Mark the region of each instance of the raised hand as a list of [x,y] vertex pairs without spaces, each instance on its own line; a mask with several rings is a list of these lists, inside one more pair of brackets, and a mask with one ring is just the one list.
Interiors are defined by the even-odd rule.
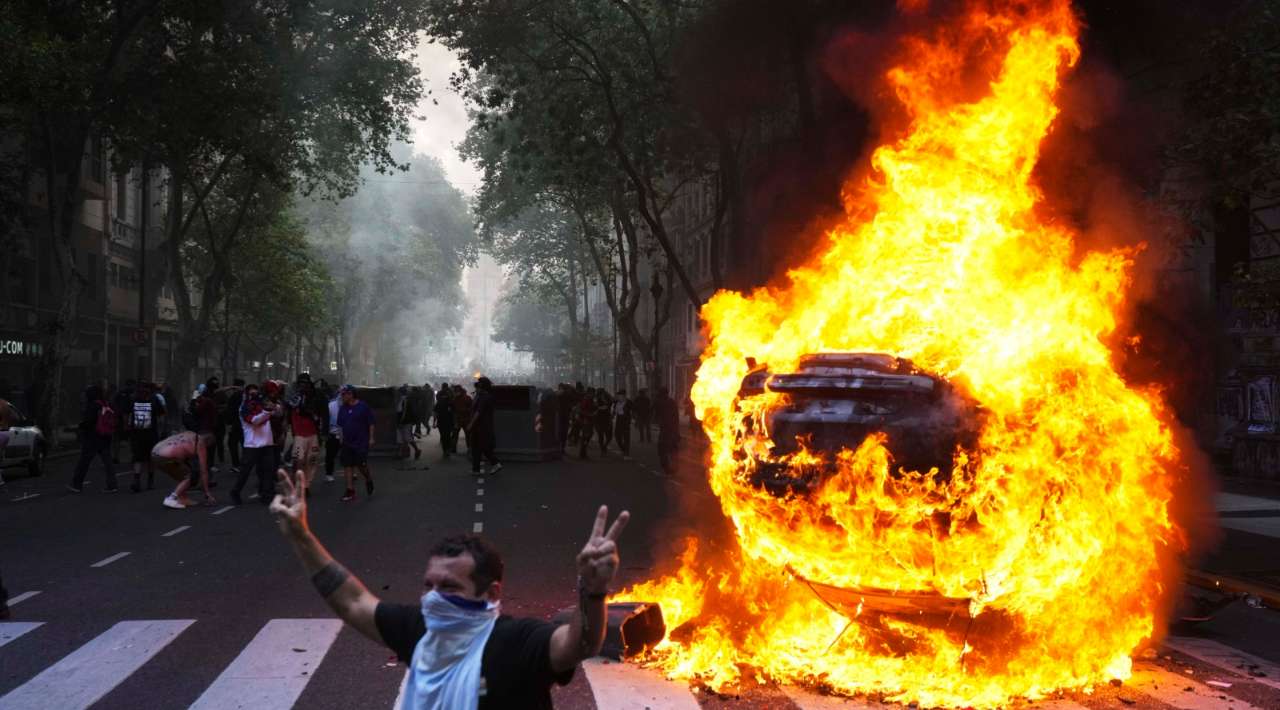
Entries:
[[629,512],[623,511],[605,533],[605,525],[608,519],[608,507],[602,505],[597,513],[589,540],[577,557],[578,572],[583,590],[589,594],[607,594],[609,585],[615,574],[620,562],[617,545],[617,540],[629,520]]
[[285,468],[281,468],[276,472],[282,493],[277,494],[272,501],[269,508],[281,532],[287,535],[301,535],[308,532],[306,508],[306,489],[307,485],[305,473],[299,469],[292,480]]

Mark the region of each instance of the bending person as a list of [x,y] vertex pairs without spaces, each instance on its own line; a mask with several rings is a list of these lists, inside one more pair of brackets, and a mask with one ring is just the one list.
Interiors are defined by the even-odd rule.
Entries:
[[165,508],[182,509],[196,504],[186,496],[187,491],[197,483],[202,487],[206,506],[216,502],[210,491],[208,469],[208,449],[213,440],[213,434],[200,434],[190,431],[185,431],[166,438],[157,444],[150,453],[152,465],[179,483],[163,502]]
[[477,535],[459,535],[445,538],[429,550],[420,605],[400,605],[382,601],[330,555],[308,528],[304,476],[290,476],[282,470],[277,474],[284,492],[274,498],[270,508],[282,533],[292,544],[315,588],[339,617],[369,639],[391,648],[410,668],[401,710],[495,710],[501,708],[551,708],[550,685],[569,683],[577,663],[598,653],[606,632],[606,596],[619,563],[617,540],[630,516],[623,511],[605,533],[608,509],[600,506],[588,541],[576,559],[579,577],[578,612],[569,624],[557,625],[536,619],[518,619],[499,614],[504,565],[497,551]]

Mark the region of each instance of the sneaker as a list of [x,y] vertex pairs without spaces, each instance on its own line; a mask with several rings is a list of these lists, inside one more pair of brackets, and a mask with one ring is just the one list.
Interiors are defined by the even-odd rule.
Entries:
[[494,464],[491,468],[489,472],[491,475],[495,475],[501,471],[504,465],[500,462]]
[[170,494],[164,499],[163,503],[164,507],[177,510],[185,509],[186,505],[175,496]]
[[334,476],[326,474],[325,479],[326,482],[333,482],[336,480]]
[[217,505],[217,500],[211,495],[205,495],[203,505],[208,506],[212,506]]
[[83,493],[83,488],[74,486],[75,485],[67,484],[66,489],[70,492],[78,494]]
[[229,493],[229,497],[233,504],[238,506],[242,504],[242,499],[240,493],[236,491],[232,491]]
[[420,459],[422,453],[420,449],[415,449],[413,459],[416,461]]
[[340,498],[340,502],[349,502],[355,500],[355,491],[352,489],[346,489],[344,495]]
[[119,492],[119,487],[115,486],[104,489],[104,493],[113,494]]

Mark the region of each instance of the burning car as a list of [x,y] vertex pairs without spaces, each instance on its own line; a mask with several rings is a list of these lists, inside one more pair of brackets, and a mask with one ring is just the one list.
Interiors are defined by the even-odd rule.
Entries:
[[768,392],[784,395],[783,404],[769,410],[764,423],[773,447],[766,456],[756,456],[753,482],[776,494],[810,491],[829,470],[825,465],[797,465],[788,457],[803,448],[829,463],[841,449],[854,449],[871,434],[884,433],[891,445],[896,469],[926,472],[934,470],[940,479],[949,476],[952,457],[958,446],[971,445],[979,430],[980,410],[976,403],[945,380],[918,370],[910,361],[881,353],[820,353],[803,356],[794,371],[775,373],[759,368],[746,375],[739,391],[739,400]]

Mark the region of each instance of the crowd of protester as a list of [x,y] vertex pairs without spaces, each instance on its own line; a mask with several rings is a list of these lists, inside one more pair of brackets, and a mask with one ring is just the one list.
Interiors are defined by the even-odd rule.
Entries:
[[[308,495],[322,465],[326,482],[334,482],[340,465],[345,486],[340,501],[356,500],[356,481],[362,478],[366,497],[376,490],[367,457],[376,432],[374,411],[350,384],[336,388],[303,372],[291,385],[276,379],[252,384],[238,378],[225,387],[216,376],[197,386],[189,397],[179,398],[167,387],[130,380],[118,388],[96,383],[85,389],[78,431],[80,454],[67,489],[82,494],[95,462],[100,470],[105,493],[119,492],[118,477],[125,477],[133,494],[156,489],[156,471],[169,489],[161,502],[173,510],[198,505],[191,495],[198,493],[206,505],[216,504],[217,475],[224,471],[233,475],[226,496],[237,506],[251,478],[256,479],[256,499],[265,506],[275,494],[275,472],[282,464],[304,473]],[[562,455],[575,448],[580,459],[588,459],[593,447],[604,457],[615,444],[622,457],[629,457],[634,433],[640,443],[656,442],[662,469],[670,473],[681,437],[679,407],[663,387],[651,398],[645,389],[634,395],[578,384],[562,383],[553,391],[556,433]],[[493,383],[481,376],[474,383],[474,395],[460,384],[401,386],[395,392],[393,421],[400,458],[410,465],[424,454],[419,440],[436,429],[443,459],[448,460],[464,447],[475,475],[496,474],[502,467],[496,456]],[[128,469],[118,470],[127,451]],[[690,411],[690,425],[698,426]]]

